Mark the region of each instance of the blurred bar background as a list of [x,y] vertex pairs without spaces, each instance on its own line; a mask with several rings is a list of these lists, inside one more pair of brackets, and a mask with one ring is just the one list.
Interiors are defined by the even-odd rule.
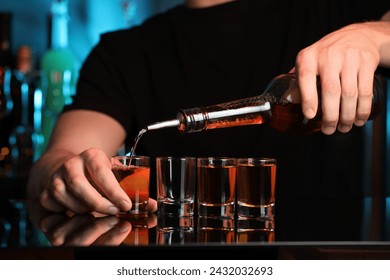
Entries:
[[[183,2],[183,0],[69,0],[69,42],[70,48],[77,59],[78,63],[82,62],[91,49],[97,42],[101,33],[118,29],[129,27],[133,25],[139,24],[145,19],[156,13],[161,12],[167,9]],[[12,47],[12,53],[15,54],[19,46],[23,45],[27,45],[31,47],[33,51],[35,64],[49,46],[49,20],[51,0],[0,0],[0,12],[8,12],[12,13],[12,25],[11,29]]]
[[[181,0],[18,0],[0,0],[0,179],[1,185],[7,185],[16,178],[26,178],[31,165],[42,153],[49,138],[56,119],[63,106],[71,101],[70,96],[74,94],[78,72],[83,62],[91,50],[98,41],[101,34],[110,31],[127,28],[140,24],[147,18],[182,2]],[[12,180],[1,180],[7,178]]]
[[[184,0],[68,0],[69,21],[68,26],[68,47],[75,57],[77,71],[94,45],[98,42],[100,34],[105,32],[129,27],[140,24],[147,18],[157,13],[162,12],[176,5],[181,4]],[[21,46],[28,46],[31,52],[30,62],[33,69],[40,70],[40,60],[45,52],[50,48],[50,13],[53,0],[0,0],[0,13],[7,13],[11,16],[10,25],[9,51],[12,56],[13,63],[8,66],[15,68],[16,62],[16,56]],[[365,126],[366,134],[365,144],[366,142],[365,161],[366,167],[364,171],[365,195],[383,195],[390,196],[390,101],[387,97],[387,105],[384,109],[385,113],[382,117]],[[35,104],[42,102],[42,93],[38,90],[34,92]],[[9,174],[0,171],[0,177],[14,177],[15,174]],[[4,121],[0,126],[0,136],[4,137]],[[1,162],[6,154],[0,154],[0,169],[4,167]],[[30,112],[30,115],[39,115],[39,111],[34,107],[35,112]],[[20,91],[27,91],[26,87],[20,86]],[[30,87],[34,89],[35,85],[30,83]],[[19,82],[23,85],[23,80]]]

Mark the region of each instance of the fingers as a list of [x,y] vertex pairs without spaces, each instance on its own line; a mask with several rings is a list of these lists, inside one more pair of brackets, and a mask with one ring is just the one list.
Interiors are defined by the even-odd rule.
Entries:
[[302,50],[298,55],[296,62],[296,67],[301,96],[302,108],[304,116],[309,119],[314,118],[317,113],[319,101],[317,89],[317,77],[320,77],[319,81],[321,90],[321,96],[322,126],[321,131],[328,135],[334,133],[338,124],[340,109],[341,87],[340,76],[340,72],[342,60],[331,51],[316,48],[315,45]]
[[39,198],[40,205],[47,210],[53,212],[64,212],[68,209],[62,205],[50,196],[49,190],[45,189],[41,194]]
[[372,102],[374,72],[365,71],[366,73],[359,73],[355,72],[358,67],[344,67],[339,76],[328,74],[321,74],[322,102],[322,132],[329,135],[334,133],[337,130],[343,133],[347,133],[352,129],[353,125],[362,126],[366,123],[370,115]]
[[149,198],[148,203],[148,211],[151,213],[155,213],[157,210],[157,201],[153,199]]
[[46,188],[41,194],[39,199],[42,206],[49,211],[58,212],[63,212],[68,209],[76,213],[86,213],[94,211],[110,215],[115,215],[120,211],[127,211],[131,209],[131,202],[129,198],[120,186],[111,170],[111,166],[108,158],[103,152],[96,149],[89,149],[82,153],[66,160],[58,170],[52,175],[51,180]]
[[68,191],[67,186],[63,179],[56,174],[52,178],[51,189],[43,191],[40,197],[40,201],[43,206],[47,209],[54,212],[63,212],[68,209],[76,213],[85,213],[89,212],[90,208],[86,205],[82,203],[77,199]]
[[332,134],[337,130],[343,133],[349,132],[352,128],[354,124],[358,126],[364,125],[370,116],[372,101],[374,74],[379,63],[378,54],[378,50],[371,44],[367,38],[359,35],[356,29],[342,29],[326,36],[317,42],[303,50],[298,55],[296,61],[295,70],[298,80],[301,93],[302,107],[303,113],[306,118],[310,119],[314,117],[318,108],[318,103],[316,87],[316,81],[318,76],[320,79],[321,93],[322,131],[325,134]]
[[356,105],[358,101],[357,73],[355,71],[356,67],[351,67],[351,70],[347,69],[341,73],[341,85],[340,116],[338,124],[338,131],[345,133],[350,131],[354,122],[356,114]]
[[[64,212],[68,210],[78,214],[96,212],[109,215],[116,215],[121,211],[126,212],[130,210],[132,205],[131,200],[120,186],[111,169],[111,164],[108,158],[103,152],[96,149],[89,149],[80,154],[67,159],[51,177],[50,181],[40,195],[39,199],[42,206],[47,210],[54,212]],[[150,199],[149,210],[152,213],[157,211],[157,201]]]
[[[54,178],[52,183],[53,189],[53,194],[57,200],[58,200],[64,205],[77,213],[80,213],[77,203],[84,205],[90,210],[94,210],[98,212],[114,215],[118,213],[118,209],[111,201],[104,197],[93,187],[84,174],[85,166],[89,164],[82,154],[81,157],[74,158],[65,162],[60,173],[61,179]],[[63,179],[64,187],[54,181]],[[71,198],[73,197],[77,198],[78,202]],[[99,165],[100,161],[93,164]]]
[[85,167],[90,175],[93,182],[95,182],[97,186],[105,195],[111,201],[122,211],[126,211],[130,210],[132,205],[130,199],[124,191],[119,185],[111,169],[111,164],[108,158],[103,154],[86,151],[83,155],[85,159]]
[[72,164],[72,167],[58,173],[54,174],[48,189],[43,191],[40,197],[40,202],[42,206],[51,211],[56,212],[62,212],[66,210],[70,210],[76,213],[87,213],[93,210],[104,213],[114,215],[118,213],[118,208],[108,200],[100,195],[91,185],[85,177],[78,170],[79,166],[77,166],[78,161],[72,160],[71,163],[67,163],[68,166]]
[[315,61],[315,53],[307,49],[305,49],[298,54],[296,64],[296,73],[301,94],[301,99],[302,109],[303,113],[306,118],[310,119],[314,118],[317,112],[318,106],[317,80],[318,73],[316,64],[307,64],[306,61]]
[[339,78],[338,74],[329,73],[327,74],[321,75],[321,86],[322,92],[321,99],[322,105],[321,107],[322,111],[322,132],[328,135],[333,134],[336,130],[339,117],[341,90],[340,78]]
[[358,126],[363,126],[368,119],[371,112],[372,102],[373,98],[373,90],[374,76],[372,70],[371,72],[367,69],[361,70],[358,75],[358,87],[359,97],[357,105],[356,114],[354,124]]

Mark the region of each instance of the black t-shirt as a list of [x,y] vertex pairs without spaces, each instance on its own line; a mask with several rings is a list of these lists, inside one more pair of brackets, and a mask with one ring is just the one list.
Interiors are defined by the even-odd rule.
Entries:
[[[65,110],[84,109],[95,110],[108,114],[120,122],[127,131],[127,143],[130,147],[139,130],[152,123],[175,118],[177,112],[182,109],[215,104],[261,94],[270,80],[277,75],[288,72],[293,66],[298,52],[328,33],[353,22],[377,19],[389,9],[388,1],[312,1],[238,0],[224,4],[203,9],[193,9],[179,6],[151,18],[138,27],[103,34],[99,43],[92,51],[82,67],[74,100]],[[356,127],[348,134],[335,133],[332,137],[317,133],[303,138],[280,133],[265,125],[210,130],[199,133],[181,134],[175,128],[148,132],[141,138],[135,153],[153,157],[167,155],[258,157],[273,157],[278,160],[277,183],[277,195],[307,197],[321,193],[339,195],[355,193],[361,190],[361,172],[363,156],[362,130]],[[155,182],[152,176],[152,187]]]

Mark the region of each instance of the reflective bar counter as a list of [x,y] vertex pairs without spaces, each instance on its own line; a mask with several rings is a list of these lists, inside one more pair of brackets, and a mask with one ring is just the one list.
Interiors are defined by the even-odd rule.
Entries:
[[313,198],[299,202],[294,199],[277,200],[275,220],[204,219],[196,216],[183,218],[152,215],[147,218],[139,218],[104,216],[98,214],[76,215],[69,213],[63,214],[44,212],[36,202],[25,199],[24,193],[1,189],[2,197],[0,205],[0,259],[200,259],[359,259],[390,259],[390,197]]

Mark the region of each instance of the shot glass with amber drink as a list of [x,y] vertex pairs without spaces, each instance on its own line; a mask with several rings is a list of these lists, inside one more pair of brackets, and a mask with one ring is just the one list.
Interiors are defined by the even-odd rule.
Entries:
[[146,156],[113,156],[111,159],[111,169],[120,185],[132,201],[132,208],[127,212],[120,213],[121,216],[129,215],[134,216],[148,216],[148,201],[149,197],[150,175],[150,158]]

